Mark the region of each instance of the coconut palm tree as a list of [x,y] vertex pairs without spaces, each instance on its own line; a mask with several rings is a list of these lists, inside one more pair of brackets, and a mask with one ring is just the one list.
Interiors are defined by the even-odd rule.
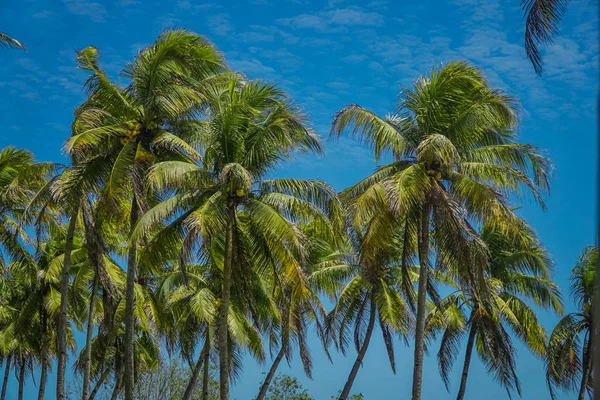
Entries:
[[571,278],[571,292],[578,308],[577,312],[567,314],[564,318],[559,321],[551,333],[547,348],[546,363],[546,376],[551,395],[554,400],[556,393],[554,389],[558,388],[569,391],[578,390],[578,400],[584,400],[587,392],[590,398],[593,398],[594,389],[593,382],[594,345],[592,340],[594,319],[593,321],[594,284],[598,259],[598,246],[591,246],[584,249],[572,271]]
[[467,63],[458,61],[434,69],[430,75],[419,78],[412,88],[404,88],[400,95],[396,115],[382,118],[356,104],[339,111],[333,122],[332,135],[337,137],[349,128],[374,150],[376,159],[387,153],[395,157],[392,162],[381,167],[372,175],[345,191],[345,196],[351,198],[357,220],[367,221],[382,209],[391,209],[397,219],[406,219],[418,234],[418,256],[420,265],[417,307],[412,399],[419,400],[421,391],[426,305],[426,292],[431,245],[435,244],[436,264],[462,265],[465,269],[460,276],[475,285],[477,281],[481,282],[487,258],[487,250],[471,225],[491,219],[500,220],[508,227],[515,218],[505,201],[508,194],[520,195],[523,189],[532,193],[543,205],[540,192],[548,189],[548,178],[550,163],[534,146],[516,143],[517,118],[514,99],[499,90],[491,88],[481,71]]
[[[281,162],[291,158],[295,152],[321,151],[317,137],[305,126],[303,117],[285,94],[274,86],[258,81],[247,82],[237,76],[227,81],[217,82],[206,90],[205,120],[199,121],[187,140],[202,150],[204,157],[195,162],[191,159],[158,163],[151,170],[150,177],[157,190],[176,193],[141,217],[135,232],[140,237],[148,236],[158,224],[166,220],[170,221],[162,233],[152,239],[157,256],[164,257],[164,249],[181,248],[180,253],[171,255],[186,260],[192,249],[199,244],[208,248],[213,240],[222,241],[224,257],[217,262],[221,269],[220,307],[217,318],[217,345],[219,352],[221,399],[229,399],[229,357],[227,324],[230,307],[231,290],[249,290],[245,275],[253,270],[268,271],[277,266],[295,282],[297,291],[304,291],[304,277],[298,260],[303,252],[303,236],[293,221],[309,218],[317,219],[326,225],[330,224],[325,213],[331,209],[335,196],[334,190],[321,182],[292,179],[265,179],[265,175],[270,172]],[[183,246],[176,247],[169,244],[178,240]],[[232,280],[238,283],[232,286]]]
[[[75,160],[72,176],[62,186],[80,188],[80,192],[95,192],[106,199],[106,204],[114,206],[115,214],[126,210],[131,231],[142,213],[152,204],[153,198],[147,191],[144,177],[149,167],[158,161],[185,155],[199,159],[198,154],[177,135],[194,125],[194,117],[203,101],[203,84],[215,74],[224,70],[223,60],[217,50],[201,37],[183,30],[164,31],[155,42],[139,53],[134,62],[128,65],[122,73],[131,81],[126,88],[121,88],[110,82],[99,65],[97,49],[89,47],[78,53],[78,67],[91,73],[86,85],[90,98],[77,110],[72,136],[65,145],[67,151]],[[137,244],[133,240],[129,245],[127,272],[124,349],[125,353],[124,375],[125,399],[132,400],[134,387],[134,303],[137,266]],[[58,393],[58,398],[62,399],[65,393]]]
[[528,300],[543,308],[562,313],[563,309],[558,287],[552,282],[550,274],[551,258],[539,243],[530,228],[523,223],[520,234],[508,236],[490,224],[484,226],[480,233],[481,240],[486,244],[490,252],[490,261],[485,278],[491,297],[482,298],[469,287],[463,287],[449,295],[431,309],[426,322],[427,335],[433,337],[439,333],[443,333],[438,354],[439,369],[445,384],[449,389],[449,374],[460,350],[459,343],[467,334],[467,339],[462,375],[457,400],[464,398],[472,353],[474,347],[488,370],[508,392],[515,389],[520,395],[520,385],[516,370],[515,352],[509,329],[537,356],[545,356],[546,332],[537,319],[535,311],[527,304]]
[[17,40],[11,37],[4,33],[0,32],[0,47],[15,48],[25,50],[25,45]]
[[557,33],[559,26],[563,16],[566,12],[570,0],[527,0],[521,2],[521,6],[525,15],[526,20],[525,33],[525,46],[526,54],[533,66],[537,74],[541,76],[543,69],[543,61],[540,52],[539,47],[545,45],[552,44],[553,38]]

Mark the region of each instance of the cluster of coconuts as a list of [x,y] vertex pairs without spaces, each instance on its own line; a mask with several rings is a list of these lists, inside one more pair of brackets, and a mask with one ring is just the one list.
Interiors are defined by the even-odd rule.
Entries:
[[124,145],[130,142],[136,138],[140,133],[142,128],[142,126],[139,122],[135,121],[129,121],[127,124],[127,130],[120,140],[121,144]]
[[439,181],[440,179],[441,181],[442,175],[441,171],[431,169],[426,171],[429,176],[435,177],[434,178]]

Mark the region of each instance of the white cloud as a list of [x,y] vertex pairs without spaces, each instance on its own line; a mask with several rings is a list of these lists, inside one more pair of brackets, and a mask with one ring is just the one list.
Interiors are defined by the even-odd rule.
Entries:
[[234,28],[229,15],[224,13],[220,14],[214,15],[207,18],[207,22],[208,26],[212,33],[217,34],[215,35],[225,36],[233,32]]
[[348,7],[346,8],[341,8],[309,14],[308,13],[302,14],[289,18],[283,18],[276,21],[279,23],[297,29],[309,29],[321,32],[335,32],[344,30],[349,27],[364,26],[375,26],[382,25],[384,21],[383,15],[370,11],[365,11],[358,7]]
[[52,11],[48,10],[44,10],[40,12],[33,15],[32,16],[33,18],[40,19],[44,19],[49,18],[55,15],[56,14]]
[[88,0],[62,0],[69,12],[75,15],[86,16],[90,18],[95,22],[105,22],[106,18],[108,14],[105,8],[100,3]]

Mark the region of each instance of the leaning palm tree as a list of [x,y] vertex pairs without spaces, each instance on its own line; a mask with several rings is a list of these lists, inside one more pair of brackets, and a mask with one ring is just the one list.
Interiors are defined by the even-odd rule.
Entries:
[[548,175],[551,164],[534,146],[516,143],[517,118],[514,99],[499,90],[491,88],[480,70],[464,62],[452,62],[415,81],[413,88],[402,89],[397,107],[397,114],[383,118],[357,105],[352,105],[339,112],[333,122],[332,135],[337,137],[349,127],[373,148],[377,160],[384,153],[391,154],[395,159],[343,193],[350,200],[357,220],[367,221],[382,210],[391,209],[396,217],[417,233],[417,243],[420,268],[418,290],[412,399],[419,400],[421,391],[426,307],[426,292],[431,246],[435,246],[437,264],[463,265],[462,279],[476,286],[482,279],[488,251],[471,225],[492,219],[501,220],[507,230],[516,217],[506,204],[506,196],[528,190],[543,204],[540,192],[548,189]]
[[594,286],[599,248],[595,246],[590,246],[585,249],[580,256],[571,274],[571,293],[575,300],[578,311],[567,315],[559,321],[551,334],[547,348],[546,365],[546,376],[551,395],[554,400],[556,393],[554,389],[558,388],[569,391],[578,390],[578,400],[584,400],[587,392],[591,399],[594,393],[593,378],[593,363],[596,356],[592,339],[594,319],[593,320]]
[[[92,74],[85,84],[90,97],[77,111],[73,128],[73,134],[64,147],[74,160],[73,173],[62,186],[80,188],[77,197],[82,198],[82,193],[95,192],[118,214],[124,212],[129,216],[129,224],[132,231],[140,215],[153,203],[153,196],[146,191],[145,176],[150,166],[159,161],[188,155],[195,158],[200,157],[179,135],[195,126],[194,117],[204,99],[203,88],[207,79],[224,70],[223,60],[217,50],[203,38],[183,30],[164,31],[155,42],[140,52],[133,63],[128,65],[122,74],[131,80],[127,88],[121,88],[110,82],[98,64],[98,51],[91,46],[78,53],[78,66]],[[130,241],[127,261],[127,281],[125,297],[125,353],[124,376],[125,396],[126,400],[133,400],[134,378],[134,318],[135,286],[137,267],[137,243]],[[59,399],[63,399],[64,393],[57,393]]]
[[406,339],[413,322],[409,302],[404,299],[411,295],[404,292],[402,281],[409,267],[402,258],[404,243],[410,242],[412,238],[403,239],[405,232],[394,228],[393,217],[388,213],[382,212],[363,227],[351,229],[349,236],[341,245],[337,244],[333,246],[326,241],[321,242],[320,256],[309,282],[316,291],[331,297],[335,302],[335,306],[326,319],[327,342],[333,342],[345,354],[349,343],[353,342],[357,352],[357,357],[350,371],[346,382],[338,398],[342,400],[347,400],[369,346],[374,330],[379,325],[392,370],[395,374],[395,361],[392,337],[397,333]]
[[539,47],[545,45],[552,44],[554,36],[557,34],[559,26],[563,16],[566,12],[568,4],[571,0],[522,0],[521,5],[526,17],[525,36],[525,46],[526,54],[533,66],[536,73],[541,76],[543,69],[543,62]]
[[[297,285],[293,290],[303,291],[304,276],[297,260],[303,253],[303,236],[293,221],[315,218],[326,225],[330,223],[326,217],[336,197],[333,189],[319,181],[291,179],[264,179],[281,162],[289,159],[297,152],[321,151],[319,140],[305,125],[303,117],[287,96],[275,86],[258,81],[247,82],[236,76],[227,81],[214,83],[206,92],[205,119],[199,122],[188,138],[189,143],[203,150],[204,158],[162,162],[152,167],[150,175],[157,189],[174,194],[148,212],[140,219],[134,236],[150,236],[157,224],[168,220],[169,224],[159,235],[152,239],[154,252],[162,257],[173,241],[181,240],[180,253],[172,255],[186,261],[193,248],[199,244],[209,249],[212,241],[219,241],[224,248],[222,257],[218,260],[221,270],[220,308],[217,317],[217,346],[219,351],[220,393],[221,399],[229,399],[229,374],[228,323],[232,290],[250,290],[244,276],[252,270],[269,271],[275,267],[287,269],[284,273]],[[233,281],[240,283],[232,286]]]
[[0,47],[16,48],[24,50],[25,49],[25,45],[17,40],[11,37],[4,33],[0,32]]
[[538,321],[535,311],[525,302],[528,300],[543,308],[562,313],[561,297],[558,288],[552,281],[550,276],[551,260],[530,229],[524,223],[518,235],[507,236],[493,226],[484,226],[479,235],[490,251],[490,263],[485,281],[492,296],[482,298],[470,287],[463,287],[449,295],[432,308],[427,318],[426,328],[428,336],[442,333],[438,358],[439,369],[445,384],[449,389],[449,374],[458,354],[460,340],[467,334],[467,340],[461,380],[457,400],[464,398],[472,354],[474,347],[487,368],[507,391],[516,390],[520,395],[520,384],[515,370],[516,360],[509,329],[537,356],[545,356],[546,332]]

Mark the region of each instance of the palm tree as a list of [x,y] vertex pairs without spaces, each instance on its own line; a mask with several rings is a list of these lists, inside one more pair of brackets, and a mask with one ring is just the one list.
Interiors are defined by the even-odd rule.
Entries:
[[[193,118],[203,100],[203,84],[215,74],[225,70],[222,58],[215,48],[201,37],[183,30],[164,31],[155,42],[139,53],[135,61],[127,66],[122,74],[131,80],[127,88],[120,88],[110,82],[98,64],[96,48],[89,47],[78,53],[78,66],[92,74],[85,84],[90,96],[77,112],[73,126],[74,134],[67,142],[65,147],[75,160],[74,172],[67,185],[89,189],[107,199],[105,204],[114,206],[115,212],[127,212],[131,232],[139,217],[153,202],[152,196],[147,193],[144,176],[149,167],[158,161],[189,154],[193,157],[198,157],[197,153],[177,136],[183,131],[195,126]],[[137,263],[137,243],[131,240],[127,260],[127,281],[125,297],[125,360],[124,371],[125,399],[132,400],[134,388],[134,304]]]
[[571,278],[571,293],[575,300],[578,310],[567,315],[559,321],[552,332],[547,346],[546,367],[546,376],[552,399],[556,398],[555,387],[569,391],[578,390],[578,400],[584,400],[587,392],[592,399],[594,391],[593,380],[594,346],[592,338],[593,334],[594,318],[593,320],[594,286],[598,256],[598,246],[591,246],[584,249],[572,271]]
[[552,44],[553,38],[557,33],[561,21],[563,16],[566,12],[570,0],[526,0],[521,2],[522,9],[526,16],[525,37],[525,46],[526,54],[533,66],[536,73],[541,76],[543,69],[543,61],[540,53],[539,46],[543,46],[548,44]]
[[468,337],[462,374],[457,400],[464,398],[473,348],[477,342],[476,350],[488,370],[506,389],[510,396],[510,390],[516,390],[520,395],[520,385],[515,369],[516,365],[515,352],[507,327],[511,328],[515,335],[536,355],[545,356],[546,333],[537,318],[535,311],[526,304],[525,299],[529,300],[542,307],[562,313],[561,297],[558,288],[550,279],[551,259],[538,242],[530,228],[523,223],[520,234],[508,236],[491,225],[484,226],[480,233],[481,240],[485,243],[490,251],[490,264],[487,269],[486,284],[489,288],[490,297],[482,298],[471,287],[464,287],[449,295],[433,308],[428,315],[426,325],[427,334],[434,336],[438,333],[443,332],[438,358],[439,368],[445,384],[449,389],[449,373],[458,355],[460,341],[467,333]]
[[25,45],[17,40],[11,37],[4,33],[0,32],[0,47],[15,48],[25,50]]
[[220,241],[224,247],[223,258],[218,260],[222,273],[216,340],[219,353],[221,400],[229,399],[228,333],[227,324],[230,308],[232,280],[238,282],[236,290],[247,290],[245,275],[255,269],[268,271],[277,265],[296,282],[297,290],[302,291],[304,277],[297,259],[303,252],[303,238],[293,221],[297,219],[313,218],[329,225],[325,211],[332,207],[335,191],[321,182],[292,179],[263,179],[279,163],[292,157],[295,152],[321,151],[319,141],[305,125],[302,116],[286,95],[274,86],[258,81],[248,82],[234,76],[229,81],[217,82],[206,91],[206,118],[198,122],[195,130],[190,132],[188,142],[203,149],[204,156],[199,163],[189,160],[161,162],[152,168],[151,175],[157,190],[175,190],[176,194],[158,205],[141,217],[135,232],[140,237],[147,236],[157,224],[167,219],[171,223],[153,240],[155,253],[162,253],[173,241],[181,240],[181,252],[171,256],[186,259],[191,249],[199,243],[209,248],[212,240]]
[[[326,319],[327,342],[333,341],[344,355],[349,344],[352,340],[358,353],[343,389],[339,396],[340,400],[348,400],[355,379],[369,346],[371,338],[377,324],[379,325],[392,370],[395,374],[395,363],[392,336],[398,333],[406,339],[413,322],[409,303],[403,299],[411,295],[403,292],[403,280],[408,267],[403,261],[404,232],[393,228],[393,217],[388,213],[383,212],[371,220],[364,228],[352,227],[349,236],[341,245],[321,240],[319,254],[314,270],[309,279],[311,285],[316,291],[328,296],[335,301],[335,306]],[[413,239],[407,237],[406,241]]]
[[508,226],[515,218],[513,212],[506,205],[506,195],[519,194],[523,188],[531,192],[542,203],[540,191],[548,189],[549,162],[534,146],[516,143],[517,118],[514,100],[501,91],[491,88],[479,69],[462,62],[452,62],[436,69],[428,76],[419,78],[412,88],[402,89],[396,115],[382,118],[359,106],[353,104],[339,112],[333,121],[332,136],[338,136],[349,127],[373,148],[377,160],[383,153],[391,153],[395,161],[381,167],[372,175],[345,191],[347,196],[351,197],[357,220],[365,221],[383,209],[391,209],[398,218],[407,222],[418,235],[419,278],[416,321],[414,366],[412,399],[419,400],[421,391],[426,305],[426,293],[431,243],[435,244],[436,264],[463,265],[464,271],[460,276],[473,283],[481,281],[488,251],[472,227],[471,222],[481,223],[493,217]]

